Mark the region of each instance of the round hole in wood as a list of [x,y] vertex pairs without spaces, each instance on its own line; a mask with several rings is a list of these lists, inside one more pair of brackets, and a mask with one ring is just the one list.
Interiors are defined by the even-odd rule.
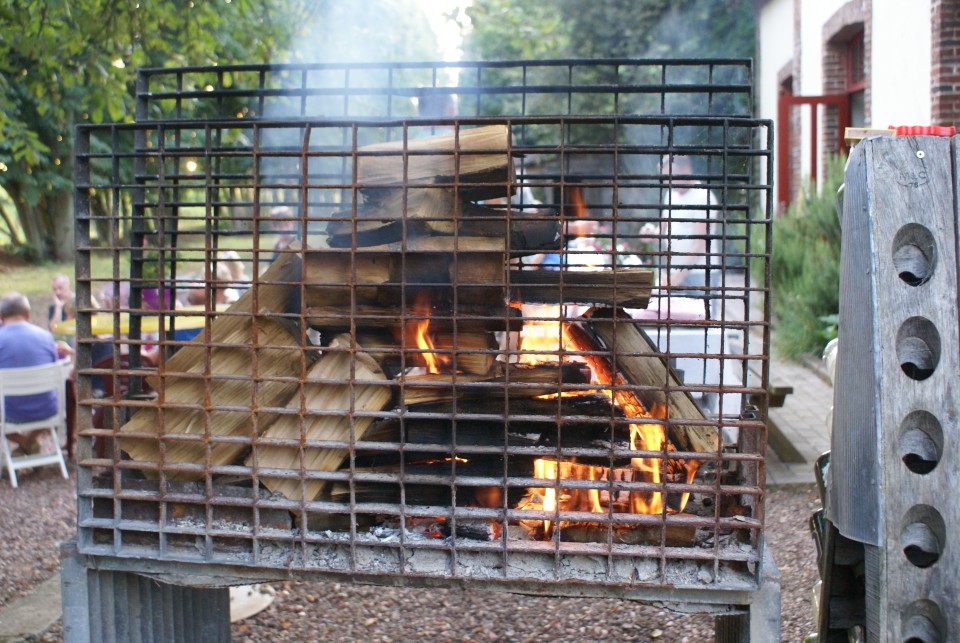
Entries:
[[939,512],[934,508],[928,505],[915,505],[909,509],[903,520],[900,535],[901,548],[910,563],[919,568],[928,568],[937,562],[942,554],[946,538],[946,531],[945,524]]
[[941,643],[945,641],[946,623],[939,606],[931,600],[921,599],[909,604],[901,615],[901,640],[905,643]]
[[941,460],[943,445],[943,431],[940,423],[934,415],[926,411],[919,410],[909,413],[901,424],[898,443],[900,456],[905,465],[911,472],[922,475],[931,472]]
[[924,317],[913,317],[906,320],[899,328],[896,341],[896,350],[898,361],[904,373],[913,380],[920,381],[929,378],[935,370],[939,362],[941,350],[941,343],[939,334],[934,324]]
[[901,280],[910,286],[916,287],[926,283],[935,271],[937,260],[936,244],[933,236],[927,227],[914,223],[910,223],[902,227],[894,237],[892,251],[894,265]]

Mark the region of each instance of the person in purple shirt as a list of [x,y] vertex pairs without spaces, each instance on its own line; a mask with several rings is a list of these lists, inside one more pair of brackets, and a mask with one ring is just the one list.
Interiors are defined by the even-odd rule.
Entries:
[[[50,332],[30,323],[30,303],[24,295],[15,292],[5,295],[0,301],[0,368],[17,368],[35,366],[51,363],[59,359],[58,346]],[[54,391],[42,394],[6,397],[5,404],[7,418],[14,423],[41,420],[57,413],[58,401]],[[12,434],[7,437],[29,453],[36,451],[36,440],[43,431],[39,430],[28,434]]]

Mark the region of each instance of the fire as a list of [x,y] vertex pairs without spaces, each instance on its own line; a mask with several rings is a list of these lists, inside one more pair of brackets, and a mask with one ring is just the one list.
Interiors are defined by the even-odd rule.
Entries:
[[[631,390],[626,389],[627,383],[621,375],[615,372],[607,358],[597,355],[587,355],[582,357],[589,364],[593,373],[593,381],[604,394],[608,395],[627,417],[642,420],[630,424],[630,450],[663,454],[631,457],[629,468],[618,469],[547,459],[538,459],[534,464],[534,476],[539,479],[556,481],[553,485],[542,488],[542,510],[546,512],[556,511],[558,507],[563,511],[605,513],[609,511],[647,514],[663,514],[666,509],[662,491],[634,491],[614,497],[605,489],[569,489],[561,487],[563,479],[641,481],[659,485],[667,472],[683,471],[685,482],[691,483],[699,463],[676,460],[665,460],[664,456],[673,448],[668,442],[663,424],[641,421],[645,418],[660,419],[667,417],[667,408],[658,406],[648,410]],[[563,323],[563,344],[577,350],[591,350],[582,330],[573,324]],[[550,536],[553,521],[543,520],[543,533]],[[682,493],[678,511],[682,511],[689,498],[689,493]]]
[[589,213],[586,203],[584,199],[582,189],[578,186],[574,186],[569,189],[570,199],[573,212],[575,217],[580,218],[586,217]]
[[[559,462],[555,460],[539,459],[534,462],[534,477],[547,480],[582,479],[593,481],[602,479],[601,472],[603,468],[580,465],[570,462]],[[597,513],[603,513],[601,502],[601,489],[560,489],[563,510]],[[551,512],[557,510],[557,486],[549,486],[544,488],[542,508],[544,512]],[[544,533],[550,533],[552,520],[543,520]]]
[[519,337],[519,354],[516,360],[518,363],[532,365],[558,361],[562,338],[562,334],[559,321],[561,310],[560,306],[516,304],[527,318],[533,318],[525,321]]
[[438,352],[430,332],[430,320],[431,308],[427,291],[421,291],[416,297],[413,308],[413,314],[424,317],[414,323],[414,339],[416,346],[420,351],[428,373],[435,374],[441,373],[441,367],[449,365],[450,359],[449,355],[444,355]]

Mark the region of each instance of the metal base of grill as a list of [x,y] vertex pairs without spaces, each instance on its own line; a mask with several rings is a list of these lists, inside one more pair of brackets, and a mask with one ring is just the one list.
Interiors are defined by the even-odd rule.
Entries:
[[[182,563],[85,556],[78,553],[75,540],[63,544],[61,553],[64,638],[68,643],[92,640],[129,641],[162,641],[191,640],[203,643],[230,641],[229,597],[227,587],[245,583],[276,581],[284,578],[263,576],[265,570],[221,565]],[[770,551],[765,548],[758,586],[755,590],[725,590],[665,589],[661,587],[606,588],[588,584],[565,584],[562,591],[537,584],[473,582],[461,579],[456,586],[465,589],[505,591],[529,595],[612,596],[649,603],[679,612],[715,614],[717,643],[780,640],[780,575]],[[425,585],[444,586],[443,582],[421,579]],[[417,579],[405,578],[403,585],[413,585]],[[289,572],[284,579],[297,578],[296,572]],[[331,575],[331,580],[343,581],[343,576]],[[353,581],[363,583],[365,578],[355,577]],[[310,573],[309,578],[317,580],[317,573]]]
[[89,561],[77,553],[75,540],[63,544],[61,551],[61,577],[63,636],[66,643],[84,643],[89,641],[134,642],[161,642],[196,641],[202,643],[226,643],[230,641],[229,589],[190,587],[165,583],[129,572],[99,569],[89,566]]

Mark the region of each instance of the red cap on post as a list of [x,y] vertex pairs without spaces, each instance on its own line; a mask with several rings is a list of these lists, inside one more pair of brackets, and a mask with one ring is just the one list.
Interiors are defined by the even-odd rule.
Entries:
[[897,136],[927,136],[950,137],[956,135],[956,128],[952,126],[890,126],[895,132]]

